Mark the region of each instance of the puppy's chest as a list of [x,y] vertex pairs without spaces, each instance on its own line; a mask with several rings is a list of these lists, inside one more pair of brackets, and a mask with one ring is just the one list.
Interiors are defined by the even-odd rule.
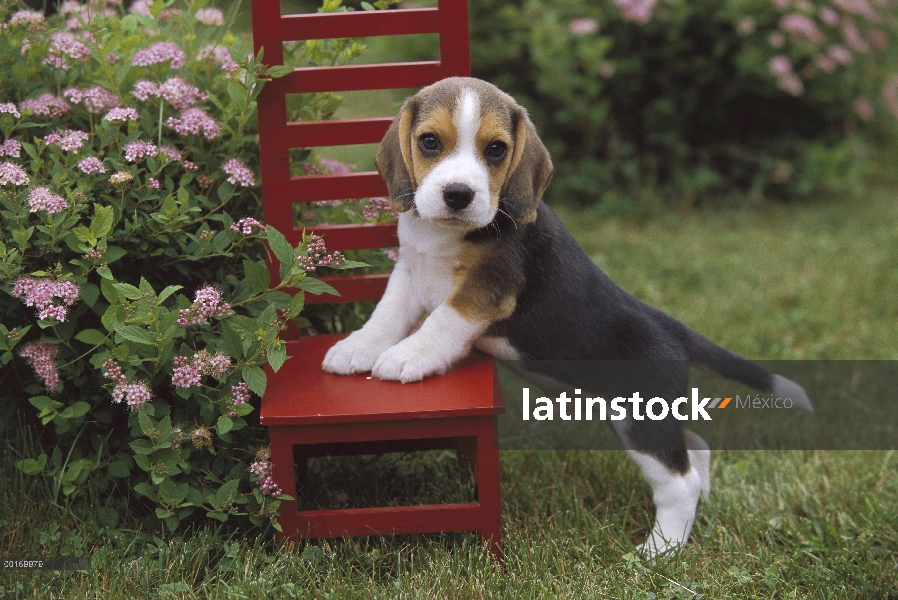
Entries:
[[447,230],[418,219],[408,219],[405,212],[400,218],[399,228],[400,250],[400,259],[404,268],[410,273],[414,289],[408,291],[417,295],[425,310],[431,312],[447,299],[455,288],[456,280],[455,274],[461,265],[461,235],[453,230]]

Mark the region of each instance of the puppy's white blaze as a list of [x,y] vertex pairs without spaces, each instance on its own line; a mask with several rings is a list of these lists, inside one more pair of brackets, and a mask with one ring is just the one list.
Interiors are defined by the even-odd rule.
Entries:
[[653,492],[653,499],[656,506],[656,518],[652,533],[639,549],[651,557],[681,545],[687,541],[694,522],[696,507],[703,488],[702,478],[694,466],[690,466],[689,471],[682,475],[673,473],[657,459],[647,454],[631,450],[627,453],[639,466],[645,478],[649,483]]
[[[458,135],[458,142],[452,153],[442,159],[437,166],[424,177],[416,192],[415,203],[418,212],[423,218],[434,219],[460,218],[478,227],[484,226],[490,223],[494,215],[490,209],[489,174],[476,146],[476,135],[480,127],[480,100],[475,91],[469,88],[461,88],[453,114],[453,119]],[[474,198],[468,207],[456,213],[446,206],[443,197],[443,189],[450,184],[465,184],[473,190]]]
[[773,374],[773,388],[772,392],[775,397],[782,398],[789,398],[793,401],[793,405],[804,409],[811,413],[815,412],[813,406],[806,392],[802,386],[795,382],[778,374]]

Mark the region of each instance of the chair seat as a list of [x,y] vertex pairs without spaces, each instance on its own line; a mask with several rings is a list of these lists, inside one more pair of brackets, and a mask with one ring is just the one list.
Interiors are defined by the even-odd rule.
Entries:
[[502,414],[504,410],[493,358],[474,351],[446,374],[428,378],[421,382],[405,384],[377,379],[368,374],[347,376],[328,373],[321,370],[321,363],[328,349],[346,334],[313,336],[287,342],[287,355],[292,356],[276,374],[266,365],[268,384],[260,414],[260,422],[265,426],[314,425],[360,422],[409,420],[425,418],[468,417]]

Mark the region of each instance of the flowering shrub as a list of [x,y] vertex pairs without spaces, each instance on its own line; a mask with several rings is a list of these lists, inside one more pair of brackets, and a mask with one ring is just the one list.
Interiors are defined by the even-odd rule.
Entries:
[[[42,421],[44,454],[20,457],[17,464],[26,474],[52,476],[56,490],[66,496],[82,495],[88,477],[106,492],[126,484],[145,499],[149,517],[174,530],[183,520],[204,515],[223,521],[242,515],[255,523],[274,521],[283,495],[272,481],[267,436],[252,415],[266,387],[265,364],[277,372],[288,357],[279,334],[303,309],[304,291],[327,292],[333,289],[307,275],[317,269],[365,266],[327,250],[321,237],[308,236],[294,249],[280,232],[263,225],[257,184],[255,102],[265,79],[283,74],[288,68],[265,69],[249,54],[250,40],[227,35],[225,14],[201,1],[188,2],[184,11],[140,0],[126,12],[117,2],[63,3],[56,17],[1,6],[0,69],[0,345],[0,410],[6,415],[23,412]],[[292,48],[298,64],[342,64],[362,50],[356,42],[337,40]],[[332,113],[336,97],[309,95],[293,100],[293,109],[320,120]],[[277,270],[274,280],[266,262],[266,242]],[[339,1],[327,0],[328,10],[340,10]]]
[[647,186],[682,203],[739,193],[743,196],[803,196],[825,188],[850,191],[865,171],[866,142],[893,139],[898,115],[898,63],[896,59],[896,6],[894,0],[606,0],[601,2],[537,0],[484,0],[472,4],[472,64],[475,75],[491,80],[527,105],[555,160],[556,174],[550,194],[556,198],[571,196],[584,203],[598,201],[617,189],[637,198]]

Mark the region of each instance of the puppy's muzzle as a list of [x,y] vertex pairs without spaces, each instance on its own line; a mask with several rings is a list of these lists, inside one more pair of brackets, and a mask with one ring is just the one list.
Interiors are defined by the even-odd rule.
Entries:
[[451,209],[456,210],[462,210],[471,204],[474,197],[474,192],[468,185],[453,183],[448,185],[444,188],[442,193],[445,204]]

